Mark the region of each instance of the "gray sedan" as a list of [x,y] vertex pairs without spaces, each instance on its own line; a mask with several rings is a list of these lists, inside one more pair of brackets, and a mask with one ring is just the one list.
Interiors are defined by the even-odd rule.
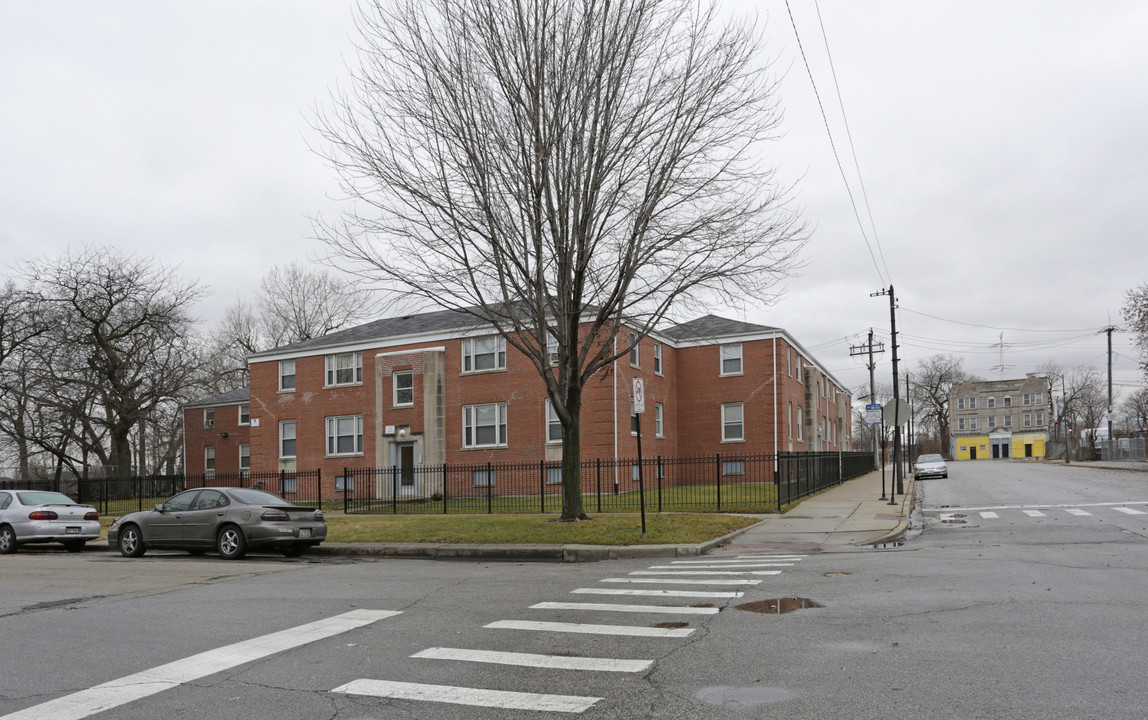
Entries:
[[108,532],[109,546],[118,548],[124,557],[140,557],[149,549],[175,549],[200,555],[214,549],[225,559],[239,559],[250,549],[276,551],[290,557],[298,556],[325,539],[327,530],[321,509],[295,506],[276,496],[259,490],[234,488],[202,488],[184,491],[146,511],[132,513],[117,519]]
[[94,507],[77,503],[67,496],[57,492],[26,490],[0,490],[0,554],[14,553],[20,545],[32,543],[62,543],[68,552],[80,552],[87,541],[99,538],[101,530],[98,513]]
[[933,477],[948,478],[948,473],[947,464],[942,456],[938,454],[926,454],[918,457],[914,467],[914,474],[916,479],[922,479],[928,477]]

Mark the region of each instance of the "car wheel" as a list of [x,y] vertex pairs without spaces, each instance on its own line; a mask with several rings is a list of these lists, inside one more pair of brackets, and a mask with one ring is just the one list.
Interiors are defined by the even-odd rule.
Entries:
[[0,527],[0,554],[10,554],[16,552],[17,548],[16,538],[14,532],[10,526],[5,525]]
[[125,557],[133,558],[137,558],[145,554],[146,548],[140,531],[137,525],[128,525],[120,529],[118,543],[121,554]]
[[67,552],[76,553],[83,551],[85,546],[86,541],[71,541],[63,543]]
[[217,540],[217,549],[221,557],[226,560],[232,560],[242,558],[246,552],[246,542],[241,529],[234,525],[226,525],[219,533]]

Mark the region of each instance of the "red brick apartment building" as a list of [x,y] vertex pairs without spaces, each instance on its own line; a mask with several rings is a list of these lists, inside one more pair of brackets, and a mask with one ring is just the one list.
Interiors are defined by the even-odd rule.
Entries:
[[[381,320],[249,357],[251,387],[185,405],[186,469],[188,474],[320,470],[324,485],[333,490],[344,467],[410,467],[461,464],[554,461],[561,458],[561,431],[532,362],[468,314],[452,310]],[[790,451],[833,451],[850,448],[851,398],[843,386],[784,330],[709,315],[650,335],[588,384],[583,393],[581,448],[584,459],[623,459],[636,457],[636,436],[631,430],[630,397],[633,377],[645,378],[646,413],[642,418],[643,455],[650,457],[741,456]],[[431,496],[435,488],[405,488],[405,494]],[[621,349],[630,342],[625,331],[616,341]]]

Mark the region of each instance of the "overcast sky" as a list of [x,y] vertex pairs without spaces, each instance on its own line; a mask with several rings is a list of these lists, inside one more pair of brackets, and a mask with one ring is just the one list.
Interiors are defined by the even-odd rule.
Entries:
[[[876,2],[791,0],[796,33],[783,0],[740,1],[729,5],[736,12],[757,12],[779,82],[785,125],[768,158],[784,181],[796,183],[796,204],[812,231],[801,274],[785,282],[785,298],[770,308],[745,310],[744,320],[786,328],[850,388],[866,384],[868,373],[848,347],[863,343],[870,326],[888,346],[889,300],[869,295],[892,282],[897,289],[904,369],[937,352],[961,355],[968,371],[988,379],[1003,377],[1020,377],[1050,359],[1070,369],[1091,365],[1105,371],[1105,326],[1120,325],[1124,292],[1148,280],[1148,2]],[[209,324],[239,296],[247,296],[272,264],[318,257],[324,250],[311,236],[309,216],[337,211],[335,174],[307,146],[317,141],[308,121],[346,76],[354,57],[351,6],[347,0],[279,0],[178,3],[44,0],[0,3],[0,273],[34,257],[57,256],[84,243],[109,244],[175,266],[210,290],[197,312]],[[1130,336],[1114,334],[1116,390],[1131,391],[1142,382]],[[888,383],[888,352],[877,372]],[[811,81],[798,46],[799,36],[812,73]],[[830,132],[813,91],[816,84]],[[851,191],[865,231],[854,214]]]

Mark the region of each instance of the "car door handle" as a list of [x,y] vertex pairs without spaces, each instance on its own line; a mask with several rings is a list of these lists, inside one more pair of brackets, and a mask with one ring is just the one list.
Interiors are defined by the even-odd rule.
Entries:
[[223,517],[225,514],[225,512],[219,512],[215,514],[219,517]]

